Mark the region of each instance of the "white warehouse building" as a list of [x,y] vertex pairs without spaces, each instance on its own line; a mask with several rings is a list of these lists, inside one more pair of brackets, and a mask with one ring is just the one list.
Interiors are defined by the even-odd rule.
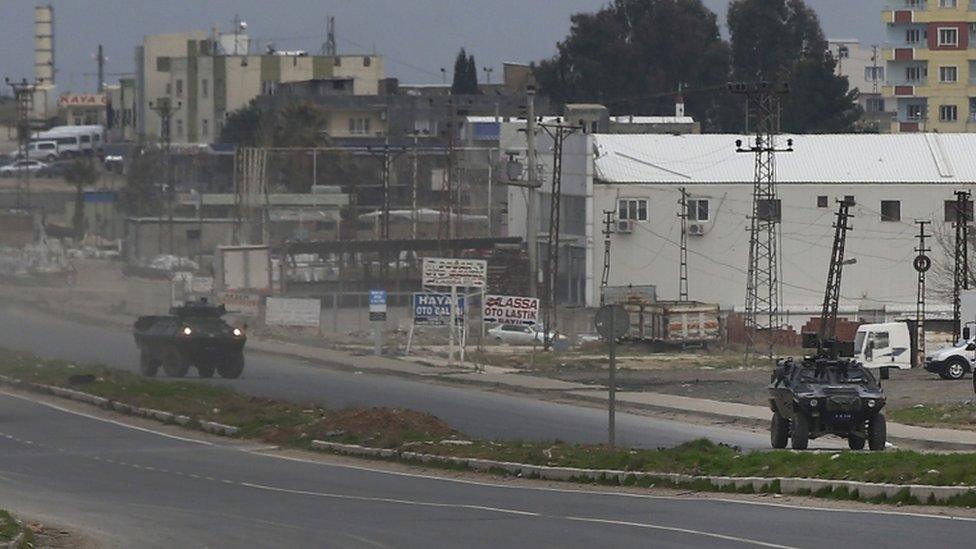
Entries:
[[[915,312],[916,274],[912,266],[919,219],[930,220],[933,267],[928,280],[928,311],[943,316],[950,312],[951,258],[954,230],[947,218],[954,210],[954,191],[968,189],[976,179],[976,134],[877,134],[780,136],[776,141],[781,148],[792,138],[796,152],[777,154],[775,162],[782,216],[779,245],[782,288],[781,309],[790,325],[798,328],[811,316],[819,314],[832,245],[838,198],[854,197],[852,229],[847,238],[846,258],[857,262],[844,268],[841,308],[848,316],[858,316],[858,311],[880,311],[889,318]],[[754,137],[730,135],[590,135],[571,136],[564,147],[563,191],[574,198],[563,202],[563,244],[585,254],[585,263],[564,262],[559,269],[567,287],[580,287],[578,304],[592,307],[599,304],[604,255],[603,211],[614,210],[624,226],[613,234],[610,285],[656,285],[659,299],[678,299],[681,223],[678,212],[683,187],[691,204],[688,235],[689,299],[720,304],[725,310],[741,310],[744,305],[755,155],[735,152],[737,138],[748,144]],[[509,191],[509,228],[524,233],[525,206],[523,190],[514,188]],[[542,190],[540,228],[546,230],[549,181]],[[540,232],[540,247],[546,240]]]

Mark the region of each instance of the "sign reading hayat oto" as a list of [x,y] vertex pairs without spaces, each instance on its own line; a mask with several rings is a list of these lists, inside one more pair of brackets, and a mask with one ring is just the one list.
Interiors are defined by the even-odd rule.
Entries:
[[[414,323],[418,325],[446,325],[450,316],[450,304],[451,298],[450,294],[426,293],[414,293],[412,302],[413,316]],[[459,295],[455,308],[455,318],[460,320],[464,318],[465,296]]]
[[536,298],[517,296],[486,295],[483,310],[483,322],[492,323],[522,325],[534,325],[539,323],[539,314],[540,300]]

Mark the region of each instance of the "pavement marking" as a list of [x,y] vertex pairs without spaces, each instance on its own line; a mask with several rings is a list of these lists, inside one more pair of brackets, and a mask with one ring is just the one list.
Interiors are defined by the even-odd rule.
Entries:
[[691,535],[707,537],[745,544],[778,549],[799,549],[793,546],[783,545],[716,533],[685,528],[664,526],[646,523],[582,517],[573,517],[556,517],[572,521],[649,529],[687,534]]
[[641,499],[683,502],[693,501],[712,502],[779,508],[803,511],[879,515],[968,522],[976,522],[976,518],[926,513],[915,513],[907,511],[893,511],[878,509],[843,509],[806,505],[745,500],[727,498],[684,496],[672,496],[626,492],[610,492],[602,490],[592,490],[499,484],[491,482],[461,479],[417,473],[379,469],[363,466],[332,463],[288,456],[277,455],[245,450],[240,451],[274,459],[299,462],[313,465],[426,480],[435,480],[444,482],[501,489],[533,491]]
[[174,435],[105,418],[69,409],[50,403],[34,399],[0,390],[0,394],[25,401],[40,405],[66,413],[134,430],[152,434],[175,440],[209,446],[215,446],[212,442]]
[[241,486],[267,491],[297,495],[334,499],[397,504],[424,507],[464,509],[520,516],[541,517],[540,513],[518,510],[467,504],[459,504],[441,503],[378,497],[358,496],[343,494],[288,489],[245,482],[240,482]]

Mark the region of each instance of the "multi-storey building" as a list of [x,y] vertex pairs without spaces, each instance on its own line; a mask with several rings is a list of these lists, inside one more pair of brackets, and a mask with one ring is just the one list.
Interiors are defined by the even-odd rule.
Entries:
[[976,3],[971,0],[890,0],[882,16],[886,26],[886,43],[884,54],[887,70],[887,84],[882,91],[896,114],[891,124],[893,132],[917,132],[921,131],[964,132],[976,131],[976,47],[971,48],[971,44],[976,44]]
[[885,81],[885,64],[882,58],[880,49],[876,46],[862,47],[858,39],[828,39],[829,49],[836,62],[835,75],[847,77],[850,89],[856,89],[860,92],[858,102],[865,111],[864,119],[879,131],[885,133],[889,132],[893,113],[888,110],[882,91]]
[[304,51],[278,51],[269,46],[262,53],[254,53],[247,35],[241,32],[224,34],[196,32],[148,36],[136,50],[136,134],[143,139],[152,139],[161,137],[162,120],[150,107],[165,97],[174,109],[170,122],[170,138],[173,143],[209,143],[217,139],[228,114],[247,105],[251,100],[262,94],[274,94],[281,83],[315,80],[327,81],[355,95],[376,95],[385,73],[383,59],[375,55],[311,55]]

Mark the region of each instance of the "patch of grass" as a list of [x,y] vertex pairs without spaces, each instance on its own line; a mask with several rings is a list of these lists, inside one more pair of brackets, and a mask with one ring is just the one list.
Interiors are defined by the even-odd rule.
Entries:
[[894,422],[930,427],[940,427],[967,428],[976,429],[976,403],[969,403],[934,405],[921,405],[887,412],[888,417]]
[[5,510],[0,509],[0,543],[6,543],[11,541],[23,532],[24,536],[17,549],[26,549],[34,547],[34,538],[33,534],[30,530],[23,528],[11,514]]
[[[35,383],[71,388],[130,405],[161,410],[191,417],[190,427],[206,420],[239,427],[242,438],[260,439],[275,444],[307,448],[313,439],[330,440],[381,447],[395,448],[405,443],[420,440],[437,440],[460,435],[433,415],[399,409],[381,408],[332,410],[318,405],[303,405],[250,396],[228,389],[205,383],[148,379],[135,374],[94,364],[75,364],[63,361],[41,360],[26,354],[0,350],[0,374]],[[89,381],[82,384],[73,384],[72,379]]]

